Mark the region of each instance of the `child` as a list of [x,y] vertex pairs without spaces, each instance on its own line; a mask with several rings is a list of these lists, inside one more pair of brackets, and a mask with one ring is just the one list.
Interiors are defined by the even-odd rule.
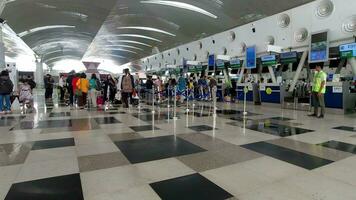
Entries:
[[20,90],[19,101],[23,103],[23,104],[28,106],[30,108],[32,107],[33,101],[32,92],[30,84],[29,85],[28,81],[24,81],[24,83],[20,86]]

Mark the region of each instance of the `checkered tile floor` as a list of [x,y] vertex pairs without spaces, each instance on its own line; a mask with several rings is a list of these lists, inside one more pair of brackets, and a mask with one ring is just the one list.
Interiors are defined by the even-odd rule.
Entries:
[[308,118],[305,112],[282,110],[278,107],[269,106],[255,107],[249,104],[250,115],[243,119],[240,104],[232,105],[219,104],[218,116],[214,118],[206,103],[202,104],[197,103],[196,110],[190,109],[190,113],[185,114],[185,107],[178,108],[178,120],[173,119],[173,108],[156,107],[153,115],[151,106],[146,106],[141,113],[135,108],[126,109],[116,108],[108,110],[75,110],[54,104],[47,107],[41,103],[37,113],[24,115],[16,114],[2,116],[0,122],[0,200],[50,200],[54,199],[73,200],[157,200],[161,199],[168,200],[261,200],[269,199],[278,200],[296,200],[329,199],[356,200],[356,141],[355,116],[327,115],[325,119]]

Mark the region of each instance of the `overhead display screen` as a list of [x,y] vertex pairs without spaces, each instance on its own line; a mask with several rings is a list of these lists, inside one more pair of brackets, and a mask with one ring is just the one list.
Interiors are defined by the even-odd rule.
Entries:
[[241,68],[241,63],[240,59],[232,59],[230,62],[230,68],[233,69],[237,69]]
[[277,64],[276,55],[266,55],[261,57],[261,61],[263,66],[272,66]]
[[298,56],[296,51],[292,51],[294,52],[290,52],[282,53],[280,55],[280,63],[283,64],[287,64],[294,63],[298,61],[298,57],[296,56]]
[[343,58],[349,58],[356,57],[356,43],[352,43],[348,44],[340,45],[339,49],[340,53],[340,57]]
[[257,64],[256,66],[256,46],[250,46],[252,47],[247,47],[246,50],[246,68],[248,69],[252,69],[256,68]]
[[329,57],[329,49],[328,32],[322,32],[318,33],[312,34],[311,39],[309,57],[309,63],[324,62],[328,61]]

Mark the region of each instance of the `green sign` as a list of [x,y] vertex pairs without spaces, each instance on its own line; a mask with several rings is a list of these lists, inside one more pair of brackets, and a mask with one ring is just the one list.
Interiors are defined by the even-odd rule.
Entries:
[[350,44],[341,45],[339,48],[340,52],[340,57],[343,58],[349,58],[356,57],[356,43],[352,43]]
[[196,67],[194,66],[188,66],[188,72],[194,73],[195,71],[196,73]]
[[261,59],[262,65],[265,66],[272,66],[277,64],[276,55],[265,55],[267,56],[262,56]]
[[238,59],[234,59],[230,61],[230,68],[233,69],[237,69],[241,68],[241,61]]
[[201,65],[197,65],[195,69],[196,69],[196,72],[200,72],[203,71],[203,66]]
[[287,64],[294,63],[298,61],[298,55],[296,51],[291,51],[293,52],[289,52],[281,53],[280,56],[280,63],[283,64]]
[[225,68],[225,64],[223,60],[218,60],[217,59],[216,64],[217,69],[224,69]]

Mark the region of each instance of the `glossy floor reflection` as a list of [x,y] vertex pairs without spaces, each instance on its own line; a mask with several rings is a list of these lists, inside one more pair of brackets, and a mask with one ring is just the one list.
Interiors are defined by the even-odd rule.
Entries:
[[44,103],[43,96],[36,95],[36,112],[24,114],[18,113],[2,116],[0,120],[0,200],[56,200],[134,200],[138,199],[157,200],[201,200],[258,200],[262,199],[281,200],[312,200],[329,199],[356,200],[356,194],[356,133],[354,129],[356,122],[356,115],[348,116],[329,114],[323,119],[309,118],[306,112],[300,111],[284,110],[277,106],[259,106],[247,105],[248,115],[244,118],[241,103],[231,104],[217,103],[217,117],[213,115],[213,106],[208,102],[196,102],[176,108],[177,119],[173,119],[174,108],[164,104],[155,106],[142,104],[140,108],[132,107],[126,109],[116,105],[108,108],[72,109],[56,101]]

